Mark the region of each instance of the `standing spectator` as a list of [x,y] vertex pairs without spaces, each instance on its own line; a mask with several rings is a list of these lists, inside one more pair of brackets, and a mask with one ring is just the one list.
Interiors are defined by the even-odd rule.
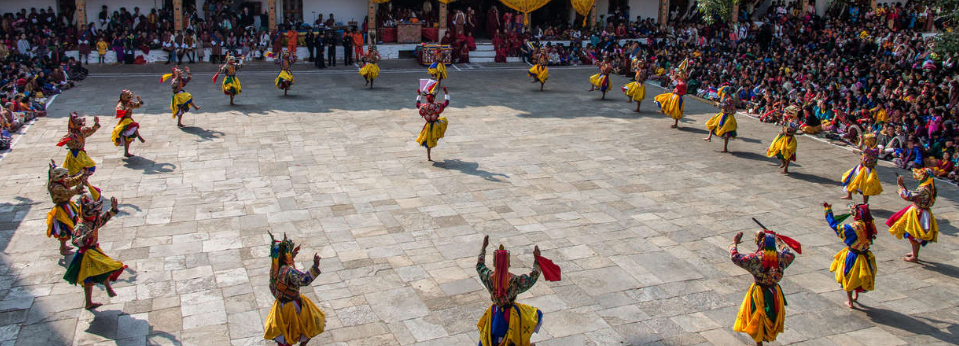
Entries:
[[85,25],[81,25],[81,34],[78,40],[78,50],[80,61],[84,63],[88,64],[88,57],[91,52],[91,44],[92,36],[89,30],[87,30]]
[[316,49],[316,56],[314,62],[315,66],[321,69],[326,67],[324,61],[324,51],[325,41],[324,37],[321,33],[317,33],[313,38],[314,42],[313,43]]
[[309,63],[314,61],[315,40],[315,35],[312,28],[309,28],[305,36],[305,43],[307,47],[309,57],[308,58]]
[[342,38],[342,44],[344,48],[344,65],[348,66],[349,65],[353,64],[352,58],[353,54],[352,46],[353,42],[352,37],[352,30],[347,29],[344,33],[344,35]]
[[295,57],[297,48],[298,40],[298,34],[296,30],[292,28],[287,32],[287,49],[290,55]]
[[109,46],[104,39],[105,38],[101,36],[98,41],[96,45],[98,54],[98,62],[99,66],[103,66],[105,60],[105,56]]
[[[335,52],[336,50],[336,41],[331,29],[328,29],[326,36],[325,44],[328,48],[327,54],[329,66],[336,66]],[[332,19],[332,13],[331,16]]]
[[352,43],[354,50],[354,61],[359,61],[364,56],[363,49],[363,34],[358,30],[353,30],[352,39]]

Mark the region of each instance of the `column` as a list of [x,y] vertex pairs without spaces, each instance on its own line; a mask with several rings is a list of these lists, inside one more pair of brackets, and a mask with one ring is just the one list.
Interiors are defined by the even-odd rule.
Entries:
[[734,27],[738,22],[738,15],[739,7],[738,0],[732,0],[731,15],[730,22]]
[[173,0],[174,24],[174,30],[182,30],[183,26],[183,19],[182,0]]
[[[800,17],[802,17],[804,16],[806,12],[806,8],[808,5],[808,0],[802,0],[800,4]],[[876,0],[872,0],[874,1]]]
[[659,5],[660,3],[659,14],[659,26],[664,29],[668,20],[669,10],[669,0],[660,0]]
[[595,28],[598,17],[596,5],[595,1],[594,1],[591,8],[589,20],[590,29]]
[[377,31],[377,21],[376,14],[377,4],[372,0],[368,0],[368,36],[367,38],[369,47],[375,45],[378,38]]
[[440,1],[439,6],[439,20],[440,24],[438,32],[438,36],[437,39],[440,40],[444,37],[447,30],[447,4]]
[[269,30],[274,31],[276,28],[277,11],[276,0],[268,0],[268,6],[267,13],[269,16]]
[[86,17],[86,0],[75,0],[76,12],[76,18],[78,31],[81,26],[88,24]]

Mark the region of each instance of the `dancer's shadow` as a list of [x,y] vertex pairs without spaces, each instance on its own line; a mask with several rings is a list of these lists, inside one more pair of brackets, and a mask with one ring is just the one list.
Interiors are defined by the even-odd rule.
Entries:
[[[683,126],[678,128],[679,131],[683,131],[684,132],[700,134],[705,135],[709,133],[707,130],[694,127],[689,127]],[[681,120],[680,123],[684,123],[687,121]]]
[[125,271],[127,275],[121,275],[121,277],[117,279],[117,282],[121,282],[125,283],[132,284],[136,282],[137,274],[136,270],[130,269],[131,268],[127,268],[123,270]]
[[922,261],[920,262],[924,267],[924,268],[938,273],[947,276],[954,278],[959,278],[959,267],[944,263],[939,263]]
[[156,163],[155,161],[145,158],[137,156],[133,156],[125,159],[124,167],[132,169],[142,169],[144,174],[156,174],[173,172],[176,167],[173,163]]
[[922,318],[935,323],[948,324],[947,330],[943,331],[930,324],[911,316],[890,310],[867,306],[860,304],[865,315],[874,322],[915,334],[922,335],[928,335],[935,338],[950,344],[955,344],[959,343],[959,337],[956,332],[959,332],[959,325],[929,318]]
[[491,172],[479,169],[477,162],[465,162],[458,159],[452,160],[445,160],[442,162],[434,162],[432,166],[450,170],[456,170],[462,173],[481,177],[486,180],[496,182],[502,182],[502,180],[497,177],[509,178],[504,174]]
[[[829,179],[818,176],[800,172],[790,171],[788,176],[792,178],[812,183],[827,185],[841,186],[840,182],[836,179]],[[790,166],[793,167],[792,163]]]
[[[127,206],[128,207],[137,211],[138,212],[143,211],[138,206],[131,204],[126,204],[122,203],[118,205],[119,212],[118,210],[117,216],[125,215],[129,215],[129,213],[124,210]],[[109,203],[109,201],[106,202]]]
[[762,142],[758,139],[743,137],[737,137],[737,139],[747,143],[760,143]]
[[747,151],[732,151],[731,149],[730,154],[733,156],[738,158],[759,161],[763,161],[772,162],[771,159],[764,155],[753,152]]
[[188,133],[195,135],[199,137],[199,141],[209,141],[221,137],[225,134],[223,132],[211,130],[207,130],[199,127],[190,126],[181,128],[182,131]]

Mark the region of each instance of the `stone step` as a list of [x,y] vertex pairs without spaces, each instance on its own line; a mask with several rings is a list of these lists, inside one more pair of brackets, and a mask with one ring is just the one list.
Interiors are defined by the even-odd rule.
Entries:
[[495,51],[481,51],[477,50],[469,53],[470,57],[495,57],[496,53]]

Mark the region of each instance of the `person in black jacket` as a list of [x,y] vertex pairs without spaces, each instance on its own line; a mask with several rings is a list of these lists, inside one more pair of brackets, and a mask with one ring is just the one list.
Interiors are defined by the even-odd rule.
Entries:
[[335,54],[336,48],[336,41],[332,32],[328,30],[326,37],[325,43],[328,48],[327,56],[328,58],[329,66],[336,66]]
[[322,69],[326,67],[324,61],[324,52],[325,38],[321,33],[317,33],[314,37],[314,44],[316,51],[316,56],[314,62],[315,66]]
[[314,62],[314,50],[315,46],[314,42],[315,38],[315,35],[311,27],[305,35],[305,41],[307,48],[309,56],[307,61]]
[[352,54],[353,50],[352,43],[353,45],[352,34],[352,30],[345,30],[342,39],[342,44],[344,48],[344,64],[349,65],[353,64]]

